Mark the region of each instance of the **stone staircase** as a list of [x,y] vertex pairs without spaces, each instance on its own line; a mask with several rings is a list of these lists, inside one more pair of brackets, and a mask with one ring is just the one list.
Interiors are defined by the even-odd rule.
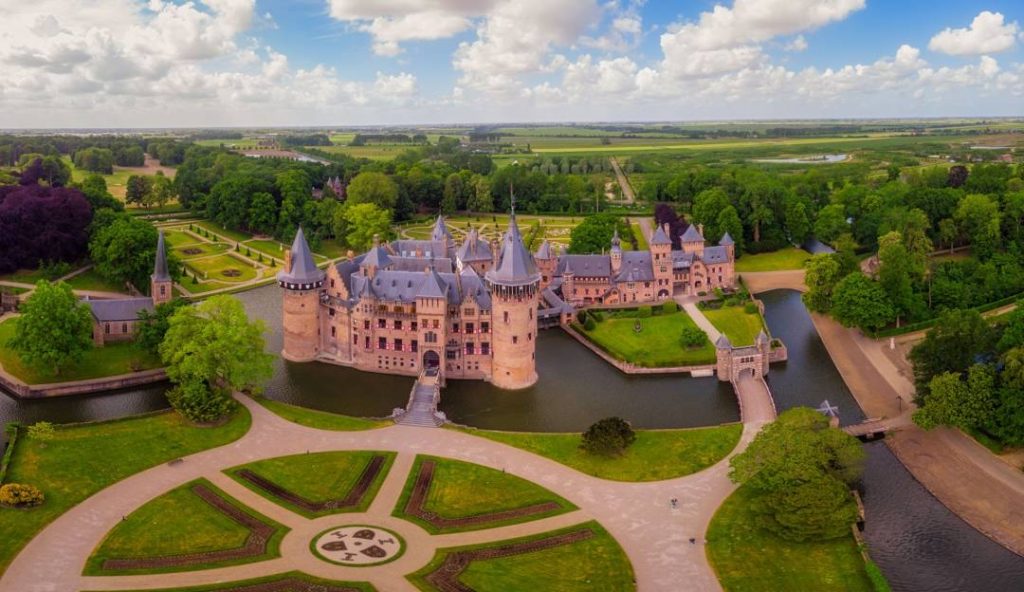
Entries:
[[413,387],[406,409],[395,409],[394,419],[397,424],[418,427],[440,427],[447,421],[443,414],[436,409],[440,399],[440,386],[437,379],[436,370],[433,374],[428,371],[420,375]]

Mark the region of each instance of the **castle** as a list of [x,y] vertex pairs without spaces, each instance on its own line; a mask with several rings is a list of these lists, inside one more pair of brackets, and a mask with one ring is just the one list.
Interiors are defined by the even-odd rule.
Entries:
[[534,255],[526,248],[513,211],[501,241],[484,241],[473,228],[459,247],[440,215],[428,240],[398,240],[383,244],[376,237],[370,250],[319,270],[300,227],[277,280],[283,291],[284,358],[294,362],[322,361],[377,372],[415,376],[435,371],[441,379],[484,379],[503,389],[522,389],[536,383],[536,340],[539,327],[569,323],[577,307],[656,302],[680,294],[701,294],[717,287],[730,288],[735,286],[733,242],[727,233],[716,247],[706,247],[700,229],[691,225],[682,237],[683,251],[673,251],[667,228],[656,228],[649,251],[623,251],[616,233],[608,255],[561,255],[545,240]]

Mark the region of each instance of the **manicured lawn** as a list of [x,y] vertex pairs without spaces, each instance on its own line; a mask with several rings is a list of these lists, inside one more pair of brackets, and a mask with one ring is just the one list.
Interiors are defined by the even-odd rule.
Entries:
[[[206,480],[200,479],[176,488],[148,502],[130,514],[110,531],[89,559],[84,571],[85,575],[106,575],[130,573],[160,573],[174,571],[186,571],[255,562],[279,556],[279,543],[288,529],[240,503]],[[197,484],[202,484],[244,511],[276,529],[267,544],[267,551],[262,555],[227,561],[217,561],[181,567],[116,570],[103,569],[103,562],[108,559],[147,558],[233,549],[244,546],[249,536],[249,530],[199,497],[191,488]]]
[[[416,523],[433,533],[468,531],[530,521],[563,513],[576,508],[570,502],[534,483],[499,470],[471,463],[423,455],[418,455],[393,515]],[[516,509],[545,502],[555,501],[560,507],[553,511],[486,523],[448,527],[438,527],[405,513],[406,504],[424,459],[436,462],[433,477],[424,508],[444,518],[459,518]]]
[[274,413],[289,421],[311,428],[334,431],[358,431],[379,428],[391,425],[390,421],[375,420],[353,417],[310,409],[262,397],[253,397],[257,402]]
[[429,591],[437,590],[423,578],[438,568],[448,554],[457,551],[483,549],[544,538],[586,527],[595,533],[594,537],[573,543],[496,559],[474,560],[457,579],[467,587],[478,592],[532,591],[557,592],[628,592],[636,589],[633,570],[629,560],[615,539],[596,522],[590,522],[580,525],[529,537],[462,547],[440,550],[429,565],[406,577],[421,590]]
[[140,370],[159,368],[162,364],[158,357],[130,342],[111,344],[104,347],[94,347],[88,350],[77,364],[66,368],[58,376],[49,370],[42,370],[23,363],[18,353],[11,349],[9,344],[15,334],[15,319],[8,319],[0,324],[0,363],[7,372],[30,384],[46,384],[56,382],[80,380],[125,374]]
[[468,433],[520,448],[551,459],[587,474],[604,479],[633,482],[665,480],[695,473],[721,461],[735,448],[742,432],[742,424],[730,424],[705,428],[663,430],[641,430],[636,432],[637,439],[622,457],[608,458],[583,452],[579,448],[581,435],[573,433],[532,433],[466,429]]
[[181,260],[185,261],[226,252],[229,248],[228,244],[224,243],[210,243],[194,242],[194,243],[179,247],[174,248],[174,251]]
[[165,241],[172,247],[180,247],[184,245],[190,245],[201,242],[199,239],[183,230],[171,230],[165,229]]
[[19,270],[12,273],[0,275],[0,281],[9,281],[35,285],[40,279],[46,279],[41,269],[36,269],[34,270]]
[[362,592],[375,592],[375,588],[370,583],[329,580],[315,577],[296,571],[234,582],[190,587],[182,587],[155,589],[148,589],[144,592],[223,592],[236,591],[251,586],[285,580],[296,581],[307,584],[319,584],[326,590],[332,587],[345,588],[353,588]]
[[715,327],[727,336],[734,346],[753,345],[758,334],[765,326],[758,312],[747,313],[743,306],[724,307],[718,309],[706,309],[701,311]]
[[[597,323],[595,329],[589,332],[577,326],[579,332],[617,359],[646,367],[664,367],[711,364],[715,362],[715,349],[709,341],[697,348],[684,347],[681,342],[683,328],[697,326],[683,310],[675,313],[641,318],[626,313],[606,314],[605,320]],[[635,331],[635,324],[638,319],[642,328],[640,332]]]
[[[247,281],[257,277],[257,271],[253,268],[251,263],[244,262],[240,259],[228,254],[223,254],[210,257],[188,260],[186,266],[199,273],[200,279],[229,283],[238,283]],[[238,272],[238,275],[233,277],[225,274],[225,272],[229,273]],[[189,287],[186,281],[186,289]]]
[[[226,470],[227,474],[243,485],[274,502],[280,504],[297,513],[310,518],[345,512],[364,512],[369,506],[384,480],[396,454],[392,452],[358,451],[335,451],[310,454],[303,454],[262,460]],[[237,472],[247,469],[285,489],[315,503],[344,498],[355,485],[374,456],[384,456],[388,459],[358,506],[313,512],[275,497],[267,495],[266,491],[239,477]]]
[[726,592],[772,592],[780,590],[812,590],[822,592],[872,592],[873,588],[866,573],[865,564],[851,535],[828,541],[796,543],[779,538],[759,528],[756,524],[757,518],[750,512],[751,490],[742,486],[723,503],[711,521],[708,532],[707,556]]
[[735,268],[736,272],[757,272],[802,269],[805,261],[811,257],[810,253],[802,249],[794,247],[788,247],[772,252],[753,254],[743,254],[736,262]]
[[635,223],[631,223],[633,234],[637,242],[634,248],[636,250],[644,251],[649,249],[649,245],[639,224]]
[[285,255],[285,251],[288,247],[274,240],[259,240],[251,240],[241,244],[243,254],[246,247],[251,248],[253,257],[257,257],[257,252],[261,252],[268,255],[283,261]]
[[226,238],[236,242],[242,242],[253,238],[250,234],[224,228],[208,220],[205,220],[193,223],[195,226],[204,228],[214,233],[219,236],[218,241],[221,241]]
[[34,484],[44,492],[46,500],[43,505],[29,509],[0,508],[0,564],[0,571],[6,568],[15,555],[35,534],[61,514],[98,491],[126,477],[168,461],[237,440],[249,429],[251,418],[246,408],[242,408],[224,425],[212,428],[194,427],[175,412],[165,412],[107,422],[67,426],[57,429],[54,439],[46,442],[37,441],[23,432],[19,437],[5,481]]
[[78,290],[103,291],[107,292],[126,293],[124,287],[116,282],[113,282],[100,275],[94,267],[67,280],[67,282],[73,289]]

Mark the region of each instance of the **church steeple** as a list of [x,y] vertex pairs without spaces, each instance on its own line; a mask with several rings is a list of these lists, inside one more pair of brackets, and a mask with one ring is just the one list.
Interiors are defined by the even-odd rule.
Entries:
[[162,229],[159,230],[157,246],[154,265],[154,272],[151,276],[151,295],[154,305],[158,305],[172,300],[173,296],[173,283],[168,270],[164,233]]

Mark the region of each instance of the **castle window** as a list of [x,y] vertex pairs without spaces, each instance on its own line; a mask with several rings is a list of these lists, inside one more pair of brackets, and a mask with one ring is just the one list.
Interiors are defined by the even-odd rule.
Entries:
[[411,320],[411,330],[413,331],[417,331],[418,329],[418,325],[417,321],[413,320],[412,322]]
[[162,296],[166,294],[166,286],[162,285],[160,287],[160,295]]
[[358,345],[358,335],[353,335],[353,345]]
[[513,344],[517,344],[518,342],[518,336],[513,335],[512,340]]
[[433,319],[432,325],[434,329],[438,329],[440,325],[439,324],[439,320],[437,319]]
[[369,349],[371,348],[370,337],[371,336],[365,336],[364,345],[365,349]]
[[489,333],[489,322],[482,322],[481,325],[481,333]]
[[387,349],[387,339],[384,337],[379,337],[378,340],[378,349],[382,350]]
[[332,308],[330,308],[329,311],[329,316],[331,317],[335,316],[335,310]]
[[465,308],[464,311],[464,315],[467,316],[471,316],[474,314],[474,310],[471,308]]
[[485,342],[481,343],[481,354],[484,355],[489,355],[490,353],[490,345],[488,342]]
[[452,360],[456,359],[457,355],[457,350],[452,349],[448,349],[447,351],[446,349],[446,359],[451,360]]
[[528,341],[532,341],[532,332],[528,332]]
[[394,323],[394,329],[399,330],[403,329],[402,328],[402,321],[400,320],[395,320]]
[[415,353],[418,352],[418,341],[416,340],[412,340],[410,344],[411,348],[411,352]]
[[460,326],[459,323],[453,323],[452,328],[453,333],[459,333]]
[[367,318],[367,320],[364,320],[364,328],[365,330],[369,330],[370,328],[370,322]]
[[466,323],[465,326],[465,333],[470,334],[474,333],[474,324],[472,323]]
[[104,328],[105,335],[110,333],[110,327],[109,323],[105,323]]
[[531,306],[529,309],[529,319],[532,320],[533,320],[534,316],[533,309]]
[[475,344],[473,343],[467,343],[466,346],[466,354],[469,355],[474,355],[475,353]]
[[382,318],[378,318],[378,328],[382,329],[386,328],[386,319]]
[[336,337],[336,328],[337,327],[333,326],[331,328],[331,338]]
[[122,326],[122,333],[128,333],[128,327],[127,323],[123,323]]
[[403,343],[402,339],[395,339],[394,342],[394,349],[397,351],[403,351]]
[[503,319],[506,324],[510,323],[509,322],[509,313],[508,311],[504,311],[503,315]]
[[330,287],[333,288],[335,287],[335,279],[332,278],[330,281]]

